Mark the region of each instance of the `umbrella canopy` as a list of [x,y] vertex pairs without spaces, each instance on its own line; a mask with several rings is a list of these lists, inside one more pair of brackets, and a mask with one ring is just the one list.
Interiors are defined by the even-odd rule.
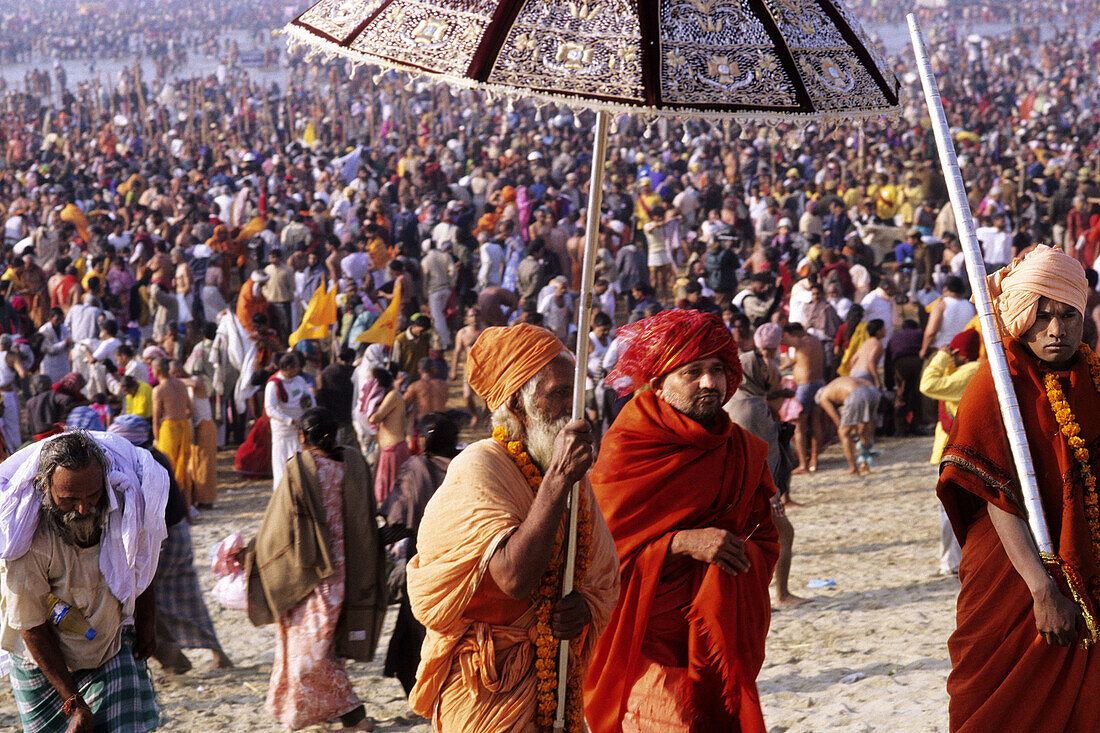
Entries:
[[756,122],[848,120],[897,114],[899,85],[860,27],[843,6],[828,0],[418,0],[321,0],[283,29],[291,41],[321,53],[344,56],[356,63],[397,69],[458,85],[578,107],[653,116],[735,118]]

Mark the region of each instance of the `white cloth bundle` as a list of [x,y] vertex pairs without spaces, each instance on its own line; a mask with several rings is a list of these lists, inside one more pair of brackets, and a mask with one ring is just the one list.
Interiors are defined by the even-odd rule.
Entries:
[[[132,615],[136,599],[151,583],[157,567],[161,544],[168,535],[164,518],[169,486],[169,475],[147,450],[136,447],[123,437],[99,431],[88,431],[90,435],[103,450],[107,460],[107,491],[108,511],[99,554],[100,569],[112,593],[122,604],[124,615]],[[40,497],[32,482],[38,470],[40,452],[46,443],[61,436],[54,436],[43,441],[26,446],[0,464],[0,559],[9,560],[19,558],[28,551],[42,510]]]

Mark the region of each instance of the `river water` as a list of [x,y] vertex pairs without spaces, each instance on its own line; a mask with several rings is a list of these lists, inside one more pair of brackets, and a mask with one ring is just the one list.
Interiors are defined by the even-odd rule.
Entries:
[[[109,60],[96,61],[93,68],[89,60],[66,60],[58,62],[51,58],[40,58],[27,63],[0,65],[0,75],[10,87],[22,88],[24,77],[28,70],[36,68],[54,69],[55,62],[64,68],[70,86],[98,77],[103,83],[116,80],[122,69],[133,65],[133,61]],[[890,56],[905,51],[909,44],[908,29],[904,22],[885,24],[867,24],[866,29],[872,36],[880,39]],[[218,59],[200,55],[192,50],[188,63],[170,73],[170,78],[179,79],[218,73],[221,65]],[[287,79],[286,56],[280,54],[280,65],[271,67],[246,69],[251,78],[265,82],[276,81],[281,87]],[[997,36],[1013,29],[1010,23],[975,23],[956,29],[959,35]],[[237,41],[240,48],[249,50],[257,48],[251,35],[243,32],[231,31],[219,34],[223,45],[231,39]],[[142,63],[143,78],[148,80],[156,77],[153,62],[145,59]],[[1048,37],[1062,25],[1059,20],[1041,29],[1044,38]],[[274,37],[267,43],[281,49],[285,46],[282,37]]]

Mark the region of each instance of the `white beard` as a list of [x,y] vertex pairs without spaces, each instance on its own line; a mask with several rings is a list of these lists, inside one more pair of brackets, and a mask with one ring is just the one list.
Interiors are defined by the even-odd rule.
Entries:
[[554,421],[545,420],[541,415],[529,411],[528,415],[532,418],[527,427],[526,445],[525,446],[529,456],[542,473],[546,472],[551,462],[553,455],[554,444],[556,437],[570,421],[569,415]]

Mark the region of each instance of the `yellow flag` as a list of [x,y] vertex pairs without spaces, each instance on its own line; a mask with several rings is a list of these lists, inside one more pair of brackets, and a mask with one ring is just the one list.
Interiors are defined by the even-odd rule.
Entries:
[[242,228],[236,239],[239,242],[244,242],[258,235],[266,227],[266,223],[263,218],[256,216],[246,226]]
[[326,293],[323,282],[316,290],[309,301],[300,326],[288,339],[289,347],[294,347],[297,342],[304,339],[322,339],[328,336],[329,326],[336,322],[335,285]]
[[397,324],[399,315],[401,296],[401,283],[399,279],[394,285],[393,296],[389,305],[374,323],[374,324],[355,339],[355,343],[377,343],[392,347],[394,341],[397,334]]
[[317,136],[314,123],[311,120],[306,127],[302,138],[305,145],[312,148],[317,140]]
[[84,214],[75,204],[69,203],[60,211],[59,218],[62,220],[72,224],[76,227],[79,235],[84,242],[90,241],[90,235],[88,227],[88,222]]

